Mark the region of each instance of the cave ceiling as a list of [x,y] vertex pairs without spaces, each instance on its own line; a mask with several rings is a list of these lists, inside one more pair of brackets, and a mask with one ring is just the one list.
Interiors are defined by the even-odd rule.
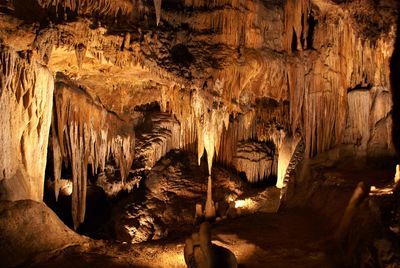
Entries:
[[[2,43],[18,51],[29,50],[32,57],[48,66],[55,73],[60,72],[75,84],[83,88],[109,110],[125,118],[135,118],[135,113],[131,107],[161,100],[161,87],[170,87],[175,84],[187,89],[195,87],[207,90],[212,94],[222,96],[230,111],[239,112],[255,103],[256,98],[268,97],[280,101],[290,99],[287,68],[302,62],[306,64],[305,73],[310,73],[315,62],[320,63],[323,72],[327,72],[324,63],[335,45],[331,35],[318,35],[318,29],[304,31],[316,25],[300,25],[299,16],[310,13],[317,26],[332,22],[338,24],[350,23],[364,41],[378,42],[383,38],[391,40],[394,26],[396,1],[310,1],[292,1],[293,6],[287,7],[283,1],[162,1],[161,21],[157,27],[155,7],[152,1],[72,1],[2,1],[1,30]],[[291,54],[293,37],[285,30],[291,27],[304,39]],[[349,88],[364,81],[350,81]],[[390,54],[390,42],[385,52]]]
[[[233,133],[242,140],[253,139],[260,141],[273,140],[278,148],[285,136],[300,135],[305,144],[305,155],[311,157],[341,144],[352,144],[361,150],[377,154],[393,150],[391,139],[391,111],[389,65],[394,46],[397,16],[397,1],[391,0],[374,1],[370,0],[346,1],[314,0],[267,1],[229,0],[208,1],[200,0],[151,1],[71,0],[1,0],[0,5],[0,39],[2,50],[13,51],[28,63],[34,62],[50,70],[55,80],[55,90],[66,85],[83,92],[95,109],[102,108],[126,122],[137,121],[144,115],[137,109],[151,103],[158,103],[162,111],[173,113],[180,124],[181,147],[197,142],[198,159],[202,156],[205,149],[210,156],[208,160],[210,171],[213,155],[226,146],[222,131],[228,131],[230,121],[240,115],[242,119]],[[13,66],[6,55],[2,60],[4,73]],[[60,105],[79,109],[78,100],[76,105]],[[19,66],[16,73],[9,76],[18,78]]]

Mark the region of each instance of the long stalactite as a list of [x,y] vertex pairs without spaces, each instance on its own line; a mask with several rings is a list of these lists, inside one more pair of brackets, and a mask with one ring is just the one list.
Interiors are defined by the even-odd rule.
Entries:
[[[87,172],[90,163],[92,169],[92,173],[95,174],[99,171],[103,171],[107,160],[112,156],[120,170],[120,174],[123,183],[126,179],[134,159],[135,145],[135,137],[133,125],[123,121],[96,103],[83,91],[62,81],[56,82],[56,89],[54,97],[54,121],[52,131],[53,138],[54,166],[55,186],[59,185],[61,164],[60,160],[71,166],[73,181],[72,206],[72,216],[75,229],[84,221],[86,200]],[[55,190],[57,195],[59,190],[56,186]]]

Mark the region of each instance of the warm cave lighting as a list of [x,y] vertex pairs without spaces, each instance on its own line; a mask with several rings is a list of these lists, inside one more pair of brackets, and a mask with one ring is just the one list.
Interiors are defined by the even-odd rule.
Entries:
[[73,184],[71,180],[67,180],[61,179],[60,182],[61,183],[60,190],[60,194],[66,196],[70,196],[72,194],[73,190]]
[[389,186],[381,188],[378,188],[374,186],[371,186],[369,195],[374,196],[388,195],[392,195],[393,193],[393,189],[392,185]]
[[236,200],[235,203],[235,208],[247,209],[248,210],[254,209],[255,205],[256,207],[256,202],[250,199],[251,198],[247,198],[243,200]]
[[249,267],[400,267],[400,9],[399,0],[0,0],[0,268],[28,267],[101,267],[226,268]]

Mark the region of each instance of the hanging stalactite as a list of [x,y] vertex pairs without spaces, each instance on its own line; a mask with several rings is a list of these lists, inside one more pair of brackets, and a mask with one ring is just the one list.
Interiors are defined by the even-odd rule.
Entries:
[[161,8],[162,0],[152,0],[154,1],[154,5],[156,14],[156,25],[158,26],[160,22],[161,16]]
[[[127,177],[134,158],[135,138],[133,126],[121,120],[94,102],[80,89],[60,81],[56,83],[56,90],[54,100],[54,105],[53,142],[55,182],[57,187],[60,176],[61,160],[70,165],[72,170],[73,187],[72,200],[72,212],[74,227],[76,229],[80,223],[84,222],[86,198],[87,170],[90,163],[94,175],[100,170],[104,170],[106,161],[109,157],[113,158],[120,169],[120,174],[123,183]],[[59,189],[55,188],[56,196]]]

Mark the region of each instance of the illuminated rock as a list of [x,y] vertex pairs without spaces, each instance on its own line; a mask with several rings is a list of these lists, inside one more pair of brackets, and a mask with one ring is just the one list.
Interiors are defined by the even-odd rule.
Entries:
[[277,178],[277,182],[276,187],[281,188],[284,186],[284,178],[285,176],[290,162],[299,143],[300,143],[301,139],[298,135],[294,137],[285,137],[279,146],[278,153],[278,159]]
[[[133,125],[123,121],[114,115],[108,112],[100,105],[94,102],[85,92],[78,88],[69,85],[67,81],[58,81],[56,85],[54,111],[55,122],[52,134],[54,136],[53,141],[53,152],[58,152],[61,154],[54,153],[54,165],[55,176],[59,176],[61,172],[55,168],[61,168],[60,160],[70,165],[72,170],[73,187],[72,198],[72,214],[75,228],[84,221],[86,198],[87,176],[88,165],[91,164],[93,174],[104,170],[105,166],[106,160],[112,157],[120,168],[120,172],[122,183],[124,183],[132,164],[134,158],[135,136]],[[57,197],[60,177],[55,177],[55,191]]]
[[276,176],[277,172],[277,160],[274,156],[274,151],[264,143],[242,142],[238,144],[237,151],[233,159],[233,164],[236,169],[237,170],[245,173],[248,181],[254,183],[261,181],[271,176]]
[[52,100],[54,84],[53,76],[48,69],[32,58],[29,52],[16,52],[3,45],[0,50],[1,73],[0,78],[1,83],[0,94],[0,110],[1,114],[0,121],[2,128],[0,132],[0,200],[12,200],[31,199],[37,201],[42,201],[43,197],[45,166],[46,168],[48,138],[51,120]]
[[158,114],[151,115],[152,129],[145,133],[144,133],[137,137],[136,149],[136,158],[141,162],[145,169],[151,169],[155,164],[159,160],[168,153],[171,149],[180,149],[181,143],[180,135],[181,133],[179,122],[171,115],[169,114],[158,113]]

